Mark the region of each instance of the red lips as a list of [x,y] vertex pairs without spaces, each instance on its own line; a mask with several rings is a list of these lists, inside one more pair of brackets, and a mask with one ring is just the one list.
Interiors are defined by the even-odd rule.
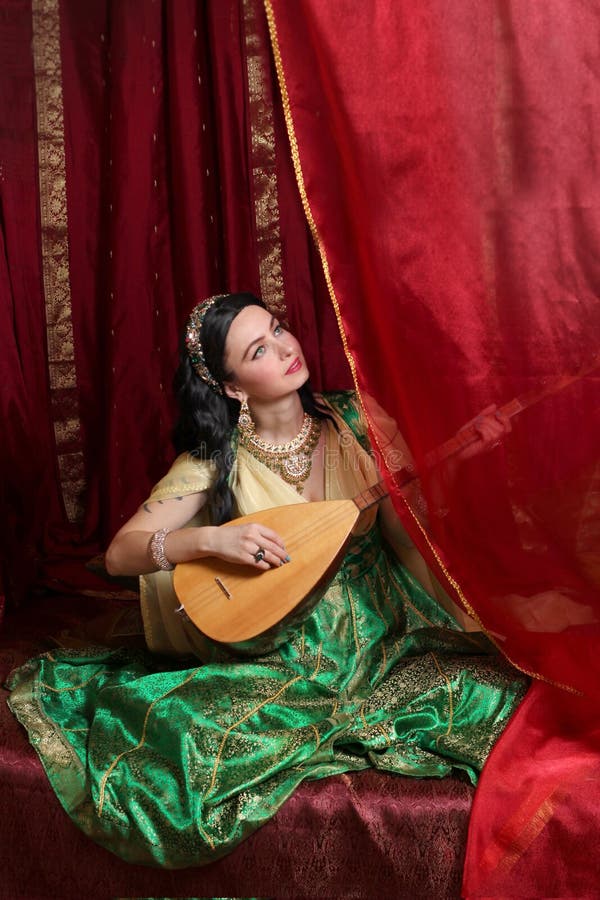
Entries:
[[296,357],[286,372],[286,375],[295,373],[302,367],[302,363],[299,357]]

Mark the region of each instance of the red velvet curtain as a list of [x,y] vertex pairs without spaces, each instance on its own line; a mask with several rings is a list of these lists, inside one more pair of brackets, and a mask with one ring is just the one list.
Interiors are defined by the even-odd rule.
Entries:
[[[476,616],[493,640],[521,670],[588,695],[569,706],[570,693],[537,685],[483,778],[476,823],[485,822],[472,841],[466,890],[472,896],[515,895],[518,871],[529,870],[531,887],[542,868],[548,883],[561,846],[541,840],[576,818],[584,835],[596,821],[600,786],[597,768],[578,764],[598,752],[600,568],[600,442],[599,359],[600,216],[598,176],[600,85],[594,65],[600,10],[596,4],[567,0],[538,4],[517,0],[411,3],[345,2],[265,0],[293,155],[305,212],[319,250],[357,384],[377,435],[371,397],[397,422],[411,450],[428,499],[430,528],[423,530],[403,499],[392,458],[381,453],[397,508],[446,588]],[[431,459],[463,425],[494,406],[511,413],[512,431],[495,450],[463,462],[451,479]],[[515,759],[505,793],[495,790],[505,777],[507,759]],[[555,882],[570,890],[568,863]],[[565,730],[572,719],[579,723],[570,741]],[[585,883],[591,867],[578,872]],[[573,788],[557,789],[562,779]]]
[[[349,376],[334,318],[312,250],[296,188],[281,111],[274,106],[269,41],[263,7],[259,0],[178,1],[48,0],[3,0],[0,19],[0,152],[0,321],[2,338],[0,400],[4,436],[0,448],[3,475],[0,505],[5,532],[0,553],[4,590],[17,597],[34,582],[77,589],[86,576],[81,563],[105,547],[115,530],[135,509],[168,464],[173,411],[171,391],[180,328],[194,301],[217,291],[250,290],[263,295],[272,308],[288,319],[307,347],[315,383],[349,384]],[[318,346],[316,333],[326,336],[328,346]]]

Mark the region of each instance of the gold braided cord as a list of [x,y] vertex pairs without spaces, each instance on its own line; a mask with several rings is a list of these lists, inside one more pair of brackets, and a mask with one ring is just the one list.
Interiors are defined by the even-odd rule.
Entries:
[[[314,241],[319,253],[326,283],[335,314],[345,354],[349,364],[357,395],[364,415],[370,426],[371,433],[375,438],[381,459],[385,462],[385,456],[377,438],[376,432],[364,404],[358,380],[356,363],[349,346],[336,293],[332,280],[327,255],[312,212],[306,189],[293,117],[278,38],[277,26],[271,0],[264,0],[265,8],[280,91],[284,116],[290,147],[290,152],[303,209]],[[484,626],[479,616],[468,601],[456,579],[451,575],[418,518],[403,495],[402,500],[420,531],[439,568],[465,608],[490,640],[517,670],[528,676],[576,694],[582,693],[570,685],[554,681],[515,662],[506,652],[495,638]]]

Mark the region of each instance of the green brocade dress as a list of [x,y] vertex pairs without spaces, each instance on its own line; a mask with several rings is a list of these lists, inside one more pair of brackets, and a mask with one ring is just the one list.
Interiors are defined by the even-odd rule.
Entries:
[[[525,681],[498,656],[484,636],[465,633],[404,568],[381,538],[375,512],[363,517],[344,561],[320,602],[290,642],[259,658],[233,659],[204,645],[192,627],[174,613],[176,600],[146,584],[142,591],[147,638],[153,650],[170,637],[173,652],[194,649],[204,660],[123,650],[54,651],[33,659],[12,674],[10,707],[25,727],[66,812],[85,833],[126,860],[175,868],[208,863],[228,852],[273,815],[301,781],[372,767],[399,775],[442,777],[461,769],[474,784],[488,754],[525,691]],[[378,479],[352,394],[327,395],[340,430],[327,426],[326,497],[353,496]],[[240,514],[286,502],[304,502],[300,495],[240,449],[231,481]],[[181,457],[152,494],[152,499],[204,488],[212,473],[209,464]]]

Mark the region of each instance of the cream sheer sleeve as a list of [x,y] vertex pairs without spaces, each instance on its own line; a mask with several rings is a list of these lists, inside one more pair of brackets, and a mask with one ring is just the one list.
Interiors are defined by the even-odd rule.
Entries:
[[167,473],[154,487],[147,501],[158,501],[205,491],[210,488],[217,474],[216,465],[211,461],[202,460],[190,453],[186,452],[178,456]]
[[[140,577],[140,602],[146,642],[150,651],[161,654],[180,656],[192,655],[206,658],[209,650],[201,634],[195,629],[188,628],[184,619],[179,612],[180,605],[173,588],[172,571],[159,571]],[[167,474],[156,484],[146,502],[175,498],[209,490],[216,476],[216,465],[210,461],[201,460],[190,453],[184,453],[177,457]],[[196,527],[209,524],[206,506],[185,527]]]

